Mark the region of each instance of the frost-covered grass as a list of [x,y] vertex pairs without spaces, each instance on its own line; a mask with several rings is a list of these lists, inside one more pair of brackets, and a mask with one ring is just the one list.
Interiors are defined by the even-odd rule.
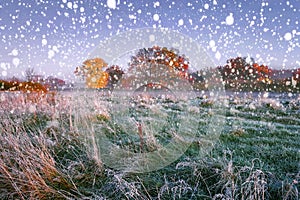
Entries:
[[[193,99],[192,103],[187,101],[171,101],[158,104],[145,101],[135,112],[139,117],[128,115],[133,112],[124,113],[124,117],[120,117],[122,112],[108,106],[118,104],[109,98],[93,92],[76,94],[70,93],[57,94],[55,103],[42,98],[31,102],[20,94],[1,93],[0,134],[0,199],[7,199],[299,199],[300,163],[300,111],[299,100],[290,101],[282,107],[254,99],[242,102],[232,101],[224,109],[213,105],[217,102],[200,99]],[[170,138],[181,131],[186,131],[189,125],[197,128],[188,150],[174,162],[160,169],[144,173],[137,173],[113,169],[106,164],[97,141],[97,134],[104,134],[117,147],[136,152],[151,152],[168,143]],[[219,137],[213,137],[214,142],[209,150],[203,153],[204,141],[215,116],[225,120]],[[173,121],[182,120],[181,112],[189,113],[188,124],[181,129]],[[142,138],[139,134],[138,127],[127,121],[136,119],[143,124]],[[118,112],[118,118],[112,114]],[[119,123],[113,123],[117,118]]]

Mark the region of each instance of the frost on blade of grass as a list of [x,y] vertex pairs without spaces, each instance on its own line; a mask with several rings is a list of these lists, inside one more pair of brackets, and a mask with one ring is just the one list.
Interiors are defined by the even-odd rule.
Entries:
[[[191,114],[189,120],[198,125],[196,135],[186,152],[177,160],[165,167],[155,171],[144,173],[125,172],[109,168],[105,163],[99,167],[99,161],[93,145],[98,145],[96,141],[91,140],[91,133],[98,134],[105,133],[115,144],[140,151],[140,143],[137,128],[128,136],[128,128],[123,124],[111,124],[110,118],[96,118],[105,113],[111,118],[113,114],[104,109],[112,102],[105,97],[99,96],[97,92],[88,91],[82,95],[75,93],[64,93],[56,96],[56,105],[37,105],[37,113],[30,113],[26,108],[29,104],[20,104],[13,106],[13,102],[6,102],[8,106],[16,108],[13,114],[8,110],[1,110],[0,117],[0,199],[118,199],[122,198],[127,199],[231,199],[299,199],[299,150],[297,141],[299,141],[299,114],[298,110],[285,104],[287,113],[264,106],[253,110],[240,106],[249,102],[229,103],[235,109],[226,113],[218,112],[221,108],[213,106],[214,100],[209,107],[200,103],[205,99],[192,99],[186,108],[186,102],[169,102],[172,107],[162,103],[157,107],[150,103],[144,105],[139,114],[144,119],[152,118],[157,125],[145,131],[144,139],[145,145],[144,151],[150,152],[156,150],[162,144],[168,144],[167,124],[165,133],[156,134],[153,128],[157,129],[161,128],[158,123],[161,113],[173,114],[187,108]],[[213,144],[209,151],[203,154],[203,144],[210,117],[212,112],[226,114],[226,122],[219,141]],[[291,103],[295,106],[299,105],[299,100],[295,99]],[[50,109],[39,109],[43,106]],[[16,99],[16,103],[24,100]]]
[[216,159],[212,158],[206,158],[201,161],[197,162],[185,162],[177,164],[177,168],[180,169],[193,168],[193,174],[196,178],[197,182],[193,184],[200,186],[204,190],[202,194],[198,191],[194,191],[194,195],[200,197],[205,198],[205,194],[207,194],[206,198],[219,199],[265,199],[268,197],[267,190],[267,176],[264,172],[259,169],[261,164],[259,161],[253,160],[251,166],[234,166],[232,158],[232,152],[224,151],[224,156]]

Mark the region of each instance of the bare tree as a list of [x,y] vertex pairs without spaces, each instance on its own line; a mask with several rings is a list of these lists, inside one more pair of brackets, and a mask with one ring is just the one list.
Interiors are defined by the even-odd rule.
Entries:
[[26,81],[27,80],[28,81],[32,81],[32,78],[35,73],[34,72],[34,68],[30,68],[32,67],[28,68],[25,70]]

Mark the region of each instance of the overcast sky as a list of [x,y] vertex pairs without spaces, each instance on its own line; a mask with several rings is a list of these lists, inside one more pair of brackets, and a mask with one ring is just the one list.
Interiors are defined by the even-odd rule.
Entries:
[[20,77],[26,68],[33,67],[38,74],[52,75],[72,80],[75,67],[81,64],[96,47],[105,39],[125,31],[143,28],[168,28],[189,36],[202,46],[217,66],[224,65],[227,59],[239,56],[251,56],[260,64],[265,64],[273,68],[300,68],[300,46],[299,42],[300,34],[300,5],[299,0],[209,0],[188,1],[176,0],[153,1],[145,0],[134,1],[110,0],[83,0],[79,1],[63,0],[37,0],[33,1],[15,0],[2,0],[0,4],[0,77],[10,77],[14,75]]

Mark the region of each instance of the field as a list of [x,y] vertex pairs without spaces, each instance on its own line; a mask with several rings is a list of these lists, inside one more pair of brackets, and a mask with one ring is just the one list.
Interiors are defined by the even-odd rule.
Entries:
[[122,99],[118,96],[114,97],[100,91],[59,92],[52,99],[41,97],[29,98],[22,93],[14,92],[0,92],[1,109],[0,114],[1,119],[0,140],[0,199],[7,199],[287,199],[299,199],[300,163],[300,98],[298,94],[271,94],[267,95],[248,93],[237,94],[227,93],[218,98],[203,94],[179,99],[171,97],[165,98],[153,98],[146,96]]

